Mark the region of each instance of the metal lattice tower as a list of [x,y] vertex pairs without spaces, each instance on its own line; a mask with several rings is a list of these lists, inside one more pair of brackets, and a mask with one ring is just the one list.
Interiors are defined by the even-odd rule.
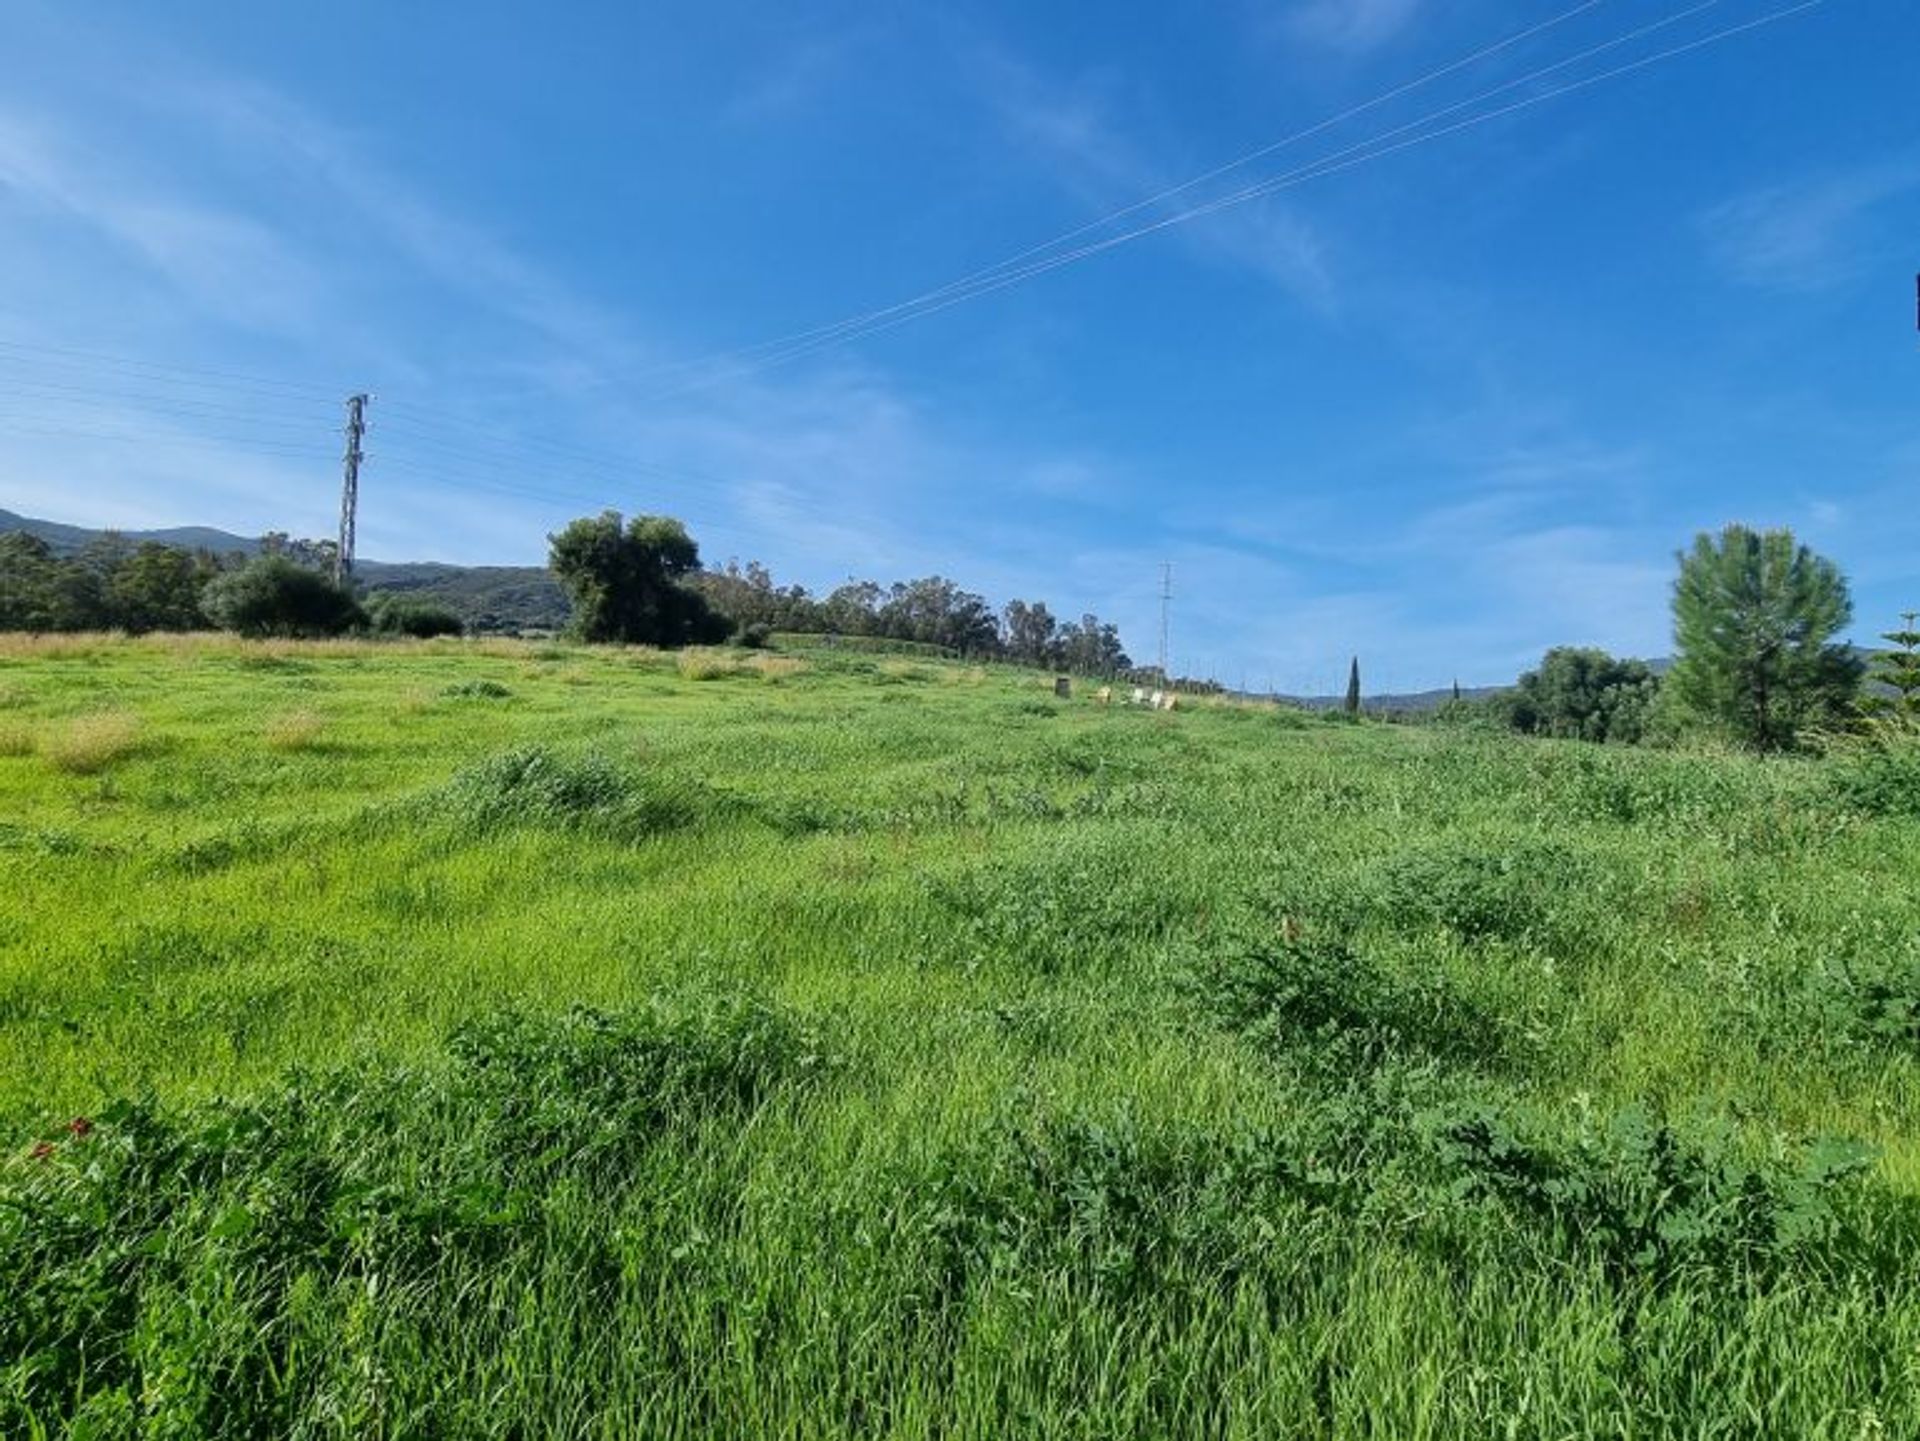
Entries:
[[351,575],[354,557],[359,469],[363,459],[362,442],[365,430],[365,410],[369,396],[363,393],[348,397],[346,403],[347,417],[345,431],[347,441],[343,464],[343,482],[338,542],[334,561],[334,580],[342,584]]

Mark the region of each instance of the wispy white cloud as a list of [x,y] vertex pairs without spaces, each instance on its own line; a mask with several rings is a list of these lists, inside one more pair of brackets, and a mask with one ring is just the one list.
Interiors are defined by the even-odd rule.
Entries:
[[1368,52],[1394,40],[1412,23],[1421,10],[1423,0],[1306,0],[1291,7],[1285,19],[1286,28],[1294,35],[1311,43],[1348,53]]
[[1890,236],[1880,223],[1880,212],[1889,202],[1920,193],[1920,162],[1883,162],[1844,172],[1756,190],[1719,203],[1700,216],[1699,225],[1711,258],[1730,277],[1749,286],[1813,292],[1841,284],[1872,267]]
[[324,312],[324,284],[317,268],[297,252],[276,229],[241,211],[196,197],[184,187],[157,182],[123,160],[95,151],[69,134],[14,110],[0,110],[0,197],[11,199],[25,217],[43,222],[76,222],[106,237],[129,256],[138,258],[199,307],[243,324],[283,327],[315,324]]
[[[1025,154],[1090,212],[1091,220],[1171,190],[1190,177],[1152,158],[1116,116],[1112,83],[1098,76],[1077,84],[1056,82],[1002,49],[983,45],[975,47],[970,60],[982,82],[979,88],[999,122]],[[1296,300],[1325,315],[1337,310],[1339,295],[1329,248],[1318,228],[1298,206],[1269,198],[1183,224],[1167,238],[1206,258],[1265,278]],[[1086,244],[1185,210],[1219,192],[1219,186],[1194,188],[1131,211],[1123,219],[1079,235],[1072,244]],[[1228,177],[1221,184],[1244,183],[1248,176]]]
[[853,30],[840,29],[796,36],[723,102],[721,113],[726,120],[743,124],[790,121],[794,114],[832,94],[835,87],[844,82],[862,47],[863,35]]

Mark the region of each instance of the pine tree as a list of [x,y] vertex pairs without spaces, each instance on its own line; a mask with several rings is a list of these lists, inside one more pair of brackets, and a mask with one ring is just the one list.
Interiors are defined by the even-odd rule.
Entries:
[[1361,700],[1361,683],[1357,655],[1350,662],[1350,671],[1344,703],[1344,711],[1350,715],[1359,715]]
[[1848,648],[1832,639],[1853,617],[1847,583],[1836,565],[1797,543],[1789,530],[1757,532],[1738,524],[1726,527],[1718,537],[1700,533],[1691,552],[1682,554],[1673,599],[1677,658],[1667,683],[1682,707],[1761,751],[1793,746],[1802,728],[1836,722],[1850,712],[1863,667]]

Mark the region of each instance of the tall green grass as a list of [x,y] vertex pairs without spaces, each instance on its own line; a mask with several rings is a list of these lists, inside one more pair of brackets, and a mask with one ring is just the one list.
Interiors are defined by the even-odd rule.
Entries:
[[[0,766],[0,1434],[116,1436],[1859,1436],[1920,1434],[1920,827],[1901,798],[1904,756],[1814,762],[1613,750],[1220,707],[1163,714],[1063,701],[1023,673],[820,654],[800,665],[496,644],[252,645],[91,639],[0,650],[10,744]],[[80,766],[53,759],[102,715],[133,739]]]

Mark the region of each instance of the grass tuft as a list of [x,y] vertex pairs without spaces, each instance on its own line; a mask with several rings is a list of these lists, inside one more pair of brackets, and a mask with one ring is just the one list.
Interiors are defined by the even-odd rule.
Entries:
[[648,776],[620,767],[599,753],[570,757],[535,745],[495,755],[462,770],[432,798],[435,809],[462,824],[483,831],[518,826],[538,826],[581,830],[630,840],[686,826],[697,820],[701,805],[693,787],[665,778]]
[[513,693],[511,689],[498,681],[483,678],[448,685],[439,692],[442,697],[453,699],[503,699],[511,697]]
[[298,752],[311,750],[317,747],[326,729],[326,721],[321,715],[309,709],[298,709],[280,713],[268,719],[263,729],[263,738],[270,749],[282,752]]
[[100,711],[77,716],[42,739],[40,751],[54,768],[72,774],[95,774],[138,752],[143,743],[143,729],[138,716],[123,711]]

